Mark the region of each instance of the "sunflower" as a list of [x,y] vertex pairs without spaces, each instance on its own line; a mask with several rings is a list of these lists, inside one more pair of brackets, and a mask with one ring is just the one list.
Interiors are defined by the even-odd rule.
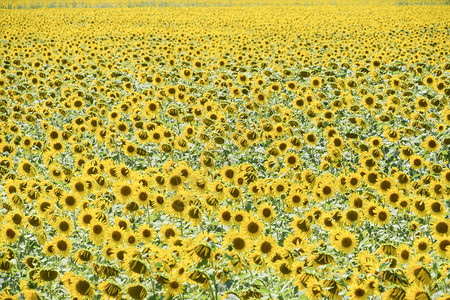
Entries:
[[288,153],[287,155],[286,153],[284,160],[285,166],[290,167],[288,168],[293,168],[297,167],[300,163],[300,160],[297,154],[295,153]]
[[394,184],[390,178],[386,177],[384,178],[379,178],[376,182],[376,190],[381,194],[387,194],[390,190],[394,188]]
[[373,95],[369,94],[365,94],[367,95],[364,95],[361,101],[363,106],[367,108],[367,109],[371,109],[375,107],[377,103],[376,99]]
[[450,185],[450,169],[446,169],[446,170],[441,171],[441,177],[443,181],[443,183],[448,184],[446,185]]
[[108,230],[108,226],[105,223],[98,220],[93,220],[95,221],[90,222],[89,227],[90,227],[89,234],[89,238],[94,245],[98,245],[99,246],[103,244],[104,243],[104,239]]
[[38,198],[36,205],[37,211],[40,216],[44,218],[46,218],[52,215],[56,209],[56,207],[54,203],[45,198],[40,198],[39,200]]
[[271,223],[274,219],[276,216],[276,212],[273,206],[265,202],[262,202],[262,203],[258,205],[257,215],[264,221],[268,223]]
[[21,235],[19,231],[12,226],[5,225],[7,226],[3,226],[1,230],[1,236],[0,240],[5,243],[12,244],[13,244],[18,241],[18,240],[20,236]]
[[235,224],[240,226],[240,225],[246,221],[249,216],[249,214],[247,211],[243,210],[238,210],[233,212],[232,219]]
[[139,229],[138,236],[139,241],[145,243],[146,243],[150,242],[154,240],[156,236],[155,229],[151,227],[147,224],[143,224]]
[[432,197],[436,198],[434,199],[439,199],[444,196],[445,190],[445,189],[442,183],[437,181],[432,181],[429,186],[429,191]]
[[135,258],[125,253],[124,258],[124,262],[123,267],[129,277],[136,279],[149,277],[150,273],[147,266],[145,262],[137,258]]
[[317,193],[320,194],[320,200],[325,200],[330,198],[334,195],[336,191],[333,184],[331,182],[325,181],[317,185],[316,190]]
[[354,224],[359,225],[361,222],[362,216],[361,212],[357,209],[349,209],[344,212],[343,213],[343,220],[346,224],[350,225]]
[[115,300],[122,299],[122,290],[119,286],[112,282],[108,281],[104,281],[98,285],[98,289],[103,292],[102,299],[111,299]]
[[173,197],[172,197],[168,206],[166,209],[169,214],[175,216],[179,218],[183,217],[185,215],[188,204],[183,198],[178,195]]
[[407,300],[430,300],[432,299],[428,293],[422,288],[414,285],[407,288],[406,293],[404,299]]
[[450,221],[449,221],[443,217],[439,217],[435,219],[434,219],[431,224],[431,229],[433,236],[437,238],[440,237],[444,237],[449,236],[450,230]]
[[254,245],[256,252],[267,257],[267,258],[271,259],[272,257],[275,253],[277,246],[278,248],[278,244],[275,240],[271,235],[267,236],[263,236],[256,241]]
[[162,226],[159,232],[161,239],[167,242],[169,240],[173,238],[177,238],[179,236],[179,232],[178,231],[174,226],[170,224],[165,224],[167,225]]
[[156,211],[164,211],[164,210],[166,207],[168,202],[163,193],[152,193],[151,196],[150,202],[152,207],[156,209]]
[[405,244],[400,244],[402,245],[399,245],[396,252],[397,252],[397,257],[399,262],[402,263],[408,263],[410,260],[412,256],[411,248]]
[[17,170],[18,174],[23,176],[26,177],[34,177],[34,176],[36,172],[35,167],[26,159],[21,159],[21,160],[18,164]]
[[173,190],[177,190],[183,187],[183,184],[185,180],[184,177],[179,174],[179,172],[172,172],[168,174],[166,180],[167,183],[169,188]]
[[385,225],[389,223],[389,219],[390,213],[388,209],[384,208],[380,208],[376,210],[376,214],[375,223],[379,225]]
[[264,226],[257,218],[253,217],[248,217],[247,219],[240,224],[240,228],[241,232],[251,239],[255,239],[259,237],[262,233],[264,230]]
[[127,203],[127,202],[135,197],[136,190],[137,186],[133,183],[129,183],[128,181],[121,181],[114,184],[114,188],[113,190],[117,198],[120,203]]
[[80,227],[85,229],[89,229],[89,226],[92,221],[95,220],[96,214],[99,211],[95,209],[84,209],[78,214],[78,218],[77,223]]
[[58,251],[60,256],[63,257],[67,257],[71,251],[72,249],[72,244],[70,240],[70,239],[67,238],[55,237],[53,241]]
[[427,214],[434,218],[441,217],[445,217],[443,216],[447,215],[447,210],[442,200],[430,200],[426,202],[426,204]]
[[59,234],[66,236],[70,236],[72,234],[73,228],[73,221],[67,217],[63,216],[59,217],[58,217],[54,220],[50,222]]
[[93,299],[95,287],[88,281],[84,277],[76,275],[70,272],[67,272],[62,276],[61,281],[73,297],[82,298]]
[[305,143],[311,146],[315,146],[317,142],[317,136],[313,133],[306,133],[308,134],[304,134],[303,136]]
[[273,181],[270,187],[270,190],[273,196],[276,197],[280,196],[281,194],[285,194],[287,193],[289,188],[288,184],[289,184],[287,180],[280,178]]
[[130,142],[126,142],[123,146],[122,144],[122,150],[124,154],[128,157],[132,157],[136,155],[138,155],[137,154],[138,149],[135,143]]
[[434,137],[430,136],[429,136],[420,144],[422,148],[428,151],[433,152],[437,151],[439,149],[440,145],[440,144]]
[[113,225],[115,226],[110,227],[106,230],[105,235],[106,239],[114,245],[119,246],[124,242],[125,236],[125,231],[117,225]]
[[308,236],[310,236],[312,231],[311,230],[311,225],[309,221],[305,218],[301,218],[297,216],[294,216],[294,218],[292,222],[291,223],[291,228],[295,229],[294,230],[294,233],[299,232],[300,234],[304,234]]
[[438,254],[441,257],[449,259],[450,257],[450,238],[448,237],[439,237],[435,243],[434,244],[434,249]]
[[370,295],[370,293],[366,286],[362,284],[355,284],[357,283],[353,284],[347,293],[351,300],[363,300],[368,299],[368,298]]
[[83,180],[80,178],[75,178],[70,181],[70,182],[72,189],[72,194],[76,196],[81,198],[85,196],[89,193],[89,187],[86,181],[87,180]]
[[237,171],[233,167],[225,165],[226,166],[223,166],[220,172],[222,178],[227,182],[233,183],[234,181],[235,176],[237,175]]
[[339,251],[344,253],[348,253],[352,252],[355,247],[356,247],[358,242],[356,237],[350,232],[345,230],[339,230],[335,232],[333,232],[330,236],[330,241],[333,247],[334,247]]
[[429,285],[432,281],[432,279],[430,273],[427,269],[420,265],[415,263],[408,265],[407,275],[411,283],[415,283],[418,285]]
[[427,210],[428,202],[430,202],[426,199],[415,197],[412,201],[412,205],[413,211],[416,215],[420,217],[424,217],[427,216]]
[[322,78],[318,77],[314,76],[316,77],[311,77],[310,82],[310,86],[315,89],[316,89],[320,88],[323,82]]
[[165,295],[166,295],[167,298],[170,298],[178,296],[183,293],[184,289],[184,286],[182,282],[174,278],[168,278],[167,282],[164,284],[164,288],[166,291]]
[[7,214],[6,223],[11,225],[18,229],[22,228],[24,225],[26,220],[25,216],[21,211],[17,210],[13,210]]
[[427,237],[419,237],[414,240],[413,247],[415,250],[417,254],[428,253],[430,250],[432,245],[430,239]]
[[247,251],[251,248],[252,244],[252,242],[246,238],[245,234],[242,233],[235,230],[231,230],[225,233],[223,245],[230,245],[232,250],[237,252],[238,253],[246,252]]

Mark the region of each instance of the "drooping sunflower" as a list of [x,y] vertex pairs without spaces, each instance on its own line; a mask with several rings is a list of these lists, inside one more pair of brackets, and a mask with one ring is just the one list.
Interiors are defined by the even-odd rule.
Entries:
[[430,300],[432,299],[428,293],[422,288],[418,286],[414,285],[407,288],[406,293],[404,298],[407,300]]
[[65,287],[69,290],[70,294],[74,297],[91,299],[94,295],[95,291],[95,287],[88,281],[83,277],[79,275],[76,275],[70,272],[66,272],[62,277],[61,280]]
[[301,234],[305,234],[306,236],[310,236],[312,231],[311,230],[311,225],[309,221],[305,218],[301,218],[297,216],[296,215],[291,223],[291,228],[295,229],[294,230],[294,234],[296,232],[300,232]]
[[122,288],[113,282],[108,281],[104,281],[98,285],[98,289],[103,292],[102,299],[106,299],[110,300],[111,299],[115,300],[122,299]]
[[143,286],[139,284],[129,284],[123,289],[126,290],[129,296],[133,299],[137,300],[141,300],[145,299],[148,293],[146,288]]
[[448,237],[439,237],[435,243],[434,244],[434,249],[438,254],[440,256],[444,258],[450,258],[450,238]]
[[31,162],[26,159],[22,159],[19,163],[17,169],[18,174],[23,176],[33,178],[36,173],[36,172],[35,168]]
[[34,274],[33,279],[39,284],[43,284],[55,281],[60,275],[58,272],[58,271],[48,268],[41,268]]
[[415,283],[418,285],[429,285],[432,281],[431,275],[430,271],[426,268],[417,263],[413,263],[408,266],[407,275],[410,281],[410,282]]
[[129,276],[135,279],[143,278],[147,278],[150,274],[149,270],[146,263],[140,259],[127,254],[125,254],[124,257],[124,262],[123,266],[128,276]]

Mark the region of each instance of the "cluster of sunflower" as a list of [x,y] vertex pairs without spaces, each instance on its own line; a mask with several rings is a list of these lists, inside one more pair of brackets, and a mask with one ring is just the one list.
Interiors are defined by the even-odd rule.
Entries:
[[250,299],[254,298],[323,299],[450,299],[450,241],[448,211],[450,203],[450,124],[448,40],[448,6],[356,7],[257,7],[171,8],[107,9],[4,10],[1,28],[0,69],[0,299],[179,299]]
[[[360,1],[356,0],[322,0],[318,1],[308,0],[249,0],[242,1],[234,0],[153,0],[152,1],[146,0],[74,0],[70,1],[64,0],[20,0],[16,1],[6,0],[0,0],[0,8],[13,9],[40,8],[44,7],[53,8],[57,7],[72,8],[89,8],[122,7],[177,7],[181,6],[185,7],[198,6],[202,7],[219,6],[260,6],[264,5],[279,6],[295,6],[302,5],[311,6],[334,5],[361,5]],[[372,5],[446,5],[446,0],[429,0],[425,1],[411,0],[377,0],[370,3]]]

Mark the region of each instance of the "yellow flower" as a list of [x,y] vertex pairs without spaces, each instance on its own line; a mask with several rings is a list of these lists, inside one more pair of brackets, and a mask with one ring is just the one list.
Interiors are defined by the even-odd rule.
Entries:
[[353,251],[357,245],[358,242],[356,237],[351,232],[343,230],[339,230],[337,231],[332,233],[330,237],[330,241],[332,246],[336,248],[339,251],[345,253],[349,253]]

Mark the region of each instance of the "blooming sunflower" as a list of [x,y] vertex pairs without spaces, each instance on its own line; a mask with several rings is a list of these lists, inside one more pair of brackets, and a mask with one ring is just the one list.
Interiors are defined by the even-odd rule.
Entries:
[[167,283],[164,284],[164,288],[166,291],[165,295],[169,298],[178,296],[178,295],[182,294],[184,290],[184,286],[182,282],[181,281],[174,278],[168,278]]
[[252,242],[246,238],[245,234],[235,230],[230,230],[225,234],[224,241],[224,245],[230,245],[232,250],[238,252],[236,253],[240,253],[248,251],[251,247],[252,246]]
[[437,151],[439,149],[440,145],[440,144],[433,136],[429,136],[420,144],[422,148],[428,151],[433,152]]
[[255,217],[248,217],[247,219],[240,224],[240,228],[241,232],[247,236],[252,239],[256,239],[257,238],[261,235],[264,230],[264,225]]
[[330,236],[330,241],[333,247],[334,247],[339,251],[345,253],[349,253],[353,251],[357,245],[358,242],[356,237],[351,232],[343,230],[339,230],[335,232],[333,232]]
[[355,284],[357,283],[353,284],[347,293],[351,300],[367,300],[370,295],[370,293],[366,286],[363,284]]

